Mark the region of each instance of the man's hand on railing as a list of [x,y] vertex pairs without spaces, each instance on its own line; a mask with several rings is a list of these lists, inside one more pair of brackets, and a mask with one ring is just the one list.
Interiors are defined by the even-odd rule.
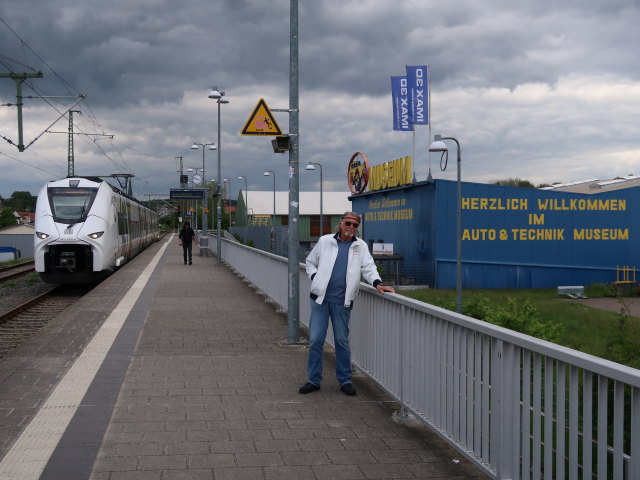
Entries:
[[384,294],[384,292],[395,293],[395,289],[394,288],[389,286],[385,286],[380,283],[375,287],[379,293]]

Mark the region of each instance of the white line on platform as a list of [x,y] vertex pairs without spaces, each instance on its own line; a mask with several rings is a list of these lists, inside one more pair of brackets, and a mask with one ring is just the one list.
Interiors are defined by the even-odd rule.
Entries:
[[41,408],[0,463],[0,479],[14,480],[38,479],[80,404],[120,330],[147,283],[152,273],[174,235],[171,235],[104,323]]

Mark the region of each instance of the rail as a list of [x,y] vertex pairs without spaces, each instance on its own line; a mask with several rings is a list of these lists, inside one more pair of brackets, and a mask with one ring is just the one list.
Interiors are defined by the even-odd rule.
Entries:
[[[380,295],[372,287],[363,284],[351,317],[352,362],[399,403],[403,412],[410,412],[468,458],[492,478],[501,479],[579,479],[640,479],[640,371],[544,341],[398,295]],[[287,309],[287,259],[224,240],[222,254],[223,260],[282,308]],[[303,270],[300,276],[300,322],[306,325],[309,317],[308,280]]]
[[6,266],[0,267],[0,283],[8,281],[20,276],[30,273],[35,272],[35,262],[32,260],[30,260]]

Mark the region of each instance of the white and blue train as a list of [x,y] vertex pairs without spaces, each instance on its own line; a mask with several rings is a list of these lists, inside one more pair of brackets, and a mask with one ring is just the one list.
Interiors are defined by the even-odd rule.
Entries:
[[98,177],[70,177],[62,180],[50,182],[43,186],[38,195],[36,207],[34,250],[35,269],[46,283],[82,283],[99,281],[111,272],[122,265],[159,238],[159,225],[157,213]]

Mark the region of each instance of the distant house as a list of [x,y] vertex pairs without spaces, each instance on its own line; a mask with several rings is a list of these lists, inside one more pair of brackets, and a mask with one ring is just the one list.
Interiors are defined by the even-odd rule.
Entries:
[[[274,209],[274,191],[240,191],[235,212],[235,226],[248,226],[271,225],[275,214],[275,226],[288,225],[289,191],[275,191],[275,213]],[[299,237],[301,242],[317,239],[320,234],[320,192],[304,192],[300,191],[299,196]],[[323,193],[322,200],[323,234],[328,234],[336,228],[344,212],[352,210],[349,192],[341,192],[329,191]],[[246,201],[248,209],[244,206]],[[246,211],[248,219],[244,216]]]
[[17,223],[21,225],[24,224],[33,224],[35,221],[35,212],[14,212],[14,216],[16,217]]

